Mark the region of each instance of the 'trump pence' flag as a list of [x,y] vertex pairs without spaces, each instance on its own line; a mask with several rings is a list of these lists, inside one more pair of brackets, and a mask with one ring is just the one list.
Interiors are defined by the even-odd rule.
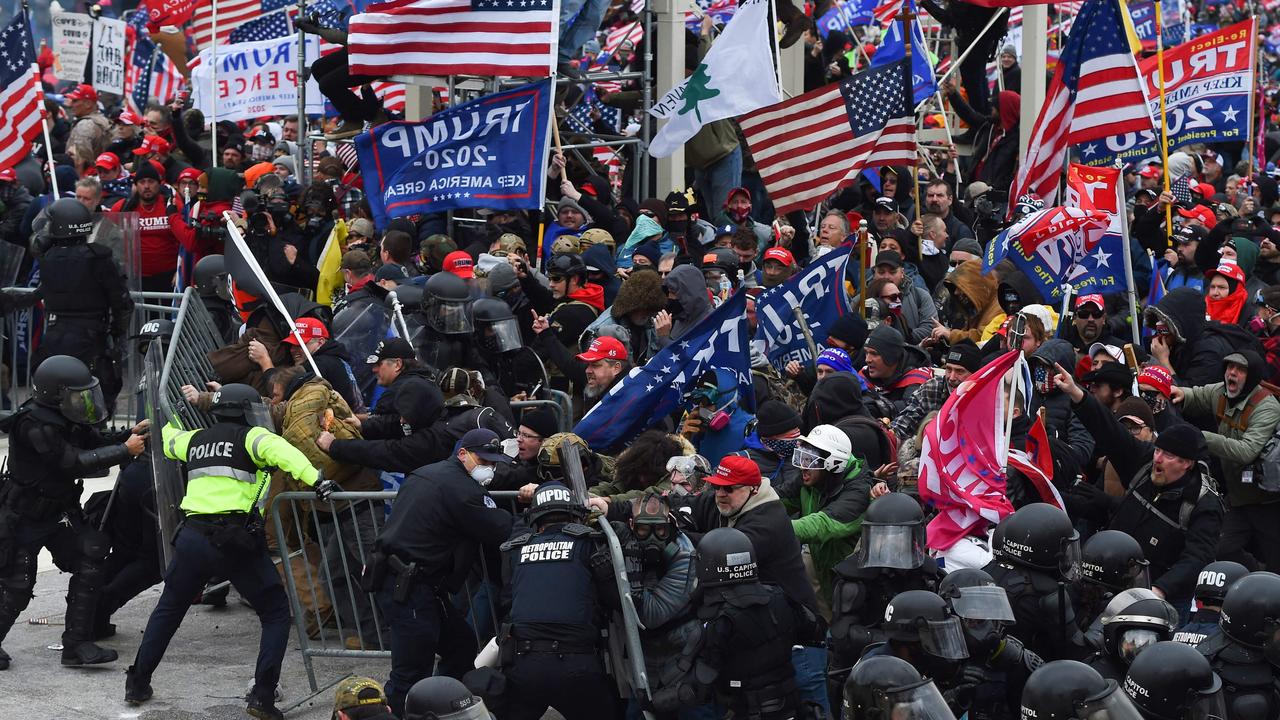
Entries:
[[1010,351],[985,366],[963,383],[945,402],[937,417],[926,426],[921,450],[919,492],[921,499],[933,504],[940,512],[927,527],[927,546],[943,552],[971,533],[985,535],[986,524],[995,525],[1015,510],[1006,496],[1006,464],[1009,453],[1009,439],[1005,433],[1004,417],[1007,398],[1003,386],[1005,377],[1012,371],[1017,378],[1026,364],[1021,351]]
[[754,389],[751,376],[748,327],[746,316],[746,293],[739,291],[678,340],[652,357],[645,366],[634,368],[594,406],[573,430],[593,449],[602,450],[628,441],[680,407],[686,387],[692,386],[703,372],[719,368],[736,372],[739,382],[739,404],[747,408],[754,405]]
[[1118,242],[1104,245],[1101,241],[1111,219],[1105,212],[1071,207],[1052,207],[1029,214],[998,235],[988,248],[984,259],[983,272],[987,273],[1006,257],[1028,276],[1046,301],[1055,302],[1061,299],[1063,284],[1071,284],[1075,289],[1087,292],[1103,292],[1096,282],[1098,277],[1110,277],[1110,282],[1101,285],[1114,285],[1122,264],[1121,249]]
[[715,121],[744,114],[765,106],[780,102],[781,97],[771,55],[766,49],[770,47],[769,0],[743,0],[734,16],[690,77],[668,93],[648,111],[655,117],[668,120],[650,143],[649,152],[652,157],[667,157],[691,138],[705,125]]

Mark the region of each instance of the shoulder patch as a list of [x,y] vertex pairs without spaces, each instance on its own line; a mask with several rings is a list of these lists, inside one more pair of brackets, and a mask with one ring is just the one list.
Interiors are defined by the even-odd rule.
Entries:
[[533,535],[532,531],[526,531],[511,538],[499,546],[500,551],[506,552],[518,546],[526,544],[530,540]]
[[490,496],[486,494],[483,499],[485,506],[491,509],[497,509],[497,505],[495,500]]
[[561,529],[565,534],[576,537],[585,537],[590,536],[597,531],[585,525],[578,523],[568,523]]

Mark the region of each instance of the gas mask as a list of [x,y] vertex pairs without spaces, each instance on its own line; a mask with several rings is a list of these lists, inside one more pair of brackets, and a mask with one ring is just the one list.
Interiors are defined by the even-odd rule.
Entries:
[[668,548],[675,535],[675,530],[669,515],[669,506],[663,497],[654,493],[646,493],[643,497],[632,501],[632,533],[639,550],[640,559],[644,570],[656,571],[661,569],[668,554]]
[[723,429],[730,423],[731,415],[723,409],[713,407],[701,406],[698,410],[698,415],[703,421],[707,423],[709,429],[713,431],[718,431]]

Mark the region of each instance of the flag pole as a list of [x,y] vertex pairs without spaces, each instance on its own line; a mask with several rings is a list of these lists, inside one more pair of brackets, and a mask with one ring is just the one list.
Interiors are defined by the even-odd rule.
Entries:
[[[1135,347],[1141,344],[1141,339],[1138,320],[1136,290],[1134,280],[1129,229],[1123,182],[1123,173],[1116,183],[1117,205],[1117,212],[1121,225],[1121,241],[1123,253],[1123,265],[1128,298],[1130,326]],[[1157,271],[1153,264],[1153,273]]]
[[[304,160],[310,156],[310,141],[307,137],[306,100],[306,74],[308,70],[306,63],[306,43],[305,34],[301,28],[297,28],[297,59],[298,65],[296,83],[298,101],[297,106],[298,134],[298,156],[296,160],[298,177],[303,187],[307,186],[310,180],[310,169]],[[305,20],[306,0],[298,0],[298,18]]]
[[45,148],[48,160],[49,176],[55,201],[60,197],[60,193],[55,169],[55,162],[52,150],[47,111],[41,106],[41,119]]
[[[900,16],[902,27],[906,69],[905,91],[906,95],[906,105],[913,106],[914,102],[913,61],[912,47],[914,42],[912,22],[915,17],[913,6],[904,1]],[[915,220],[919,221],[921,217],[921,211],[919,199],[919,150],[917,149],[911,171],[912,173],[910,190],[913,203]],[[921,257],[923,253],[920,240],[918,237],[917,257]]]
[[858,241],[856,246],[858,253],[858,276],[857,280],[859,303],[858,314],[865,319],[867,315],[866,306],[866,266],[869,256],[868,248],[869,238],[868,222],[864,217],[860,222],[858,230]]
[[[1258,116],[1257,108],[1251,100],[1249,104],[1248,141],[1250,149],[1249,154],[1250,160],[1247,180],[1251,183],[1259,165],[1256,139],[1255,134],[1257,127],[1261,120]],[[1261,85],[1259,71],[1259,56],[1261,52],[1260,47],[1250,53],[1250,76],[1253,82],[1253,91],[1265,97],[1259,90]],[[1251,18],[1251,36],[1256,37],[1257,22],[1256,18]]]
[[771,21],[768,28],[772,42],[776,81],[780,95],[783,87],[782,79],[781,64],[781,51],[779,42],[777,24],[779,21],[777,10],[777,4],[776,0],[770,0],[770,17]]
[[[1008,12],[1009,7],[1001,7],[989,20],[973,43],[954,61],[951,64],[941,77],[937,78],[937,83],[939,86],[956,71],[977,45],[978,41],[982,39],[998,19]],[[928,101],[926,98],[921,104]],[[917,109],[921,106],[917,105]]]
[[[947,117],[947,109],[940,89],[936,91],[936,97],[939,105],[939,109],[949,145],[954,149],[954,141]],[[963,184],[958,158],[955,162],[955,175],[957,188]],[[952,161],[949,148],[947,164]],[[946,166],[944,165],[943,171],[940,175],[945,174]]]
[[[218,16],[218,0],[212,0],[211,6],[212,10],[212,35],[210,43],[210,49],[211,74],[210,78],[211,140],[211,148],[210,169],[214,168],[219,166],[217,134],[218,128],[217,76]],[[303,128],[299,128],[300,133]]]
[[[1155,0],[1154,14],[1157,55],[1157,73],[1161,127],[1160,132],[1163,175],[1163,189],[1166,194],[1171,191],[1171,182],[1168,161],[1168,136],[1163,38],[1162,33],[1162,0]],[[1172,205],[1165,205],[1165,216],[1166,241],[1171,240],[1173,227],[1172,218]]]

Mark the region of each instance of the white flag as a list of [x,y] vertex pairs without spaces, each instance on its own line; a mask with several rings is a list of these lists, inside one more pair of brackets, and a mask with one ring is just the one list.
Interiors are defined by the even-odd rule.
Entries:
[[781,101],[771,50],[772,44],[768,19],[769,0],[744,0],[691,77],[667,93],[649,112],[655,117],[668,120],[650,143],[649,152],[652,157],[666,157],[694,136],[707,123],[740,115]]

